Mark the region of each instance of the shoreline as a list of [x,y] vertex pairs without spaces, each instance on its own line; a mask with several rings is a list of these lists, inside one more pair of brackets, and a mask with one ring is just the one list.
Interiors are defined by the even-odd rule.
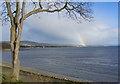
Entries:
[[[33,68],[20,66],[20,80],[23,80],[25,82],[71,82],[75,83],[79,82],[83,82],[82,80],[78,80],[70,78],[64,77],[65,76],[60,76],[60,75],[48,72],[42,71],[43,70],[38,70]],[[0,66],[2,66],[2,74],[10,75],[11,71],[11,67],[12,65],[11,64],[6,62],[2,62],[1,64],[0,62]],[[85,82],[87,81],[83,81]]]

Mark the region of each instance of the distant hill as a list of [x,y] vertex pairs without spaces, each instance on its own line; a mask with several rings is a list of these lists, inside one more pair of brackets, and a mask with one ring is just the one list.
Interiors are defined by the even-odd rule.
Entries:
[[40,43],[31,41],[21,41],[20,44],[22,46],[48,46],[52,44],[43,43]]
[[[76,46],[67,45],[63,45],[51,44],[45,43],[41,43],[30,41],[21,41],[20,44],[20,48],[24,48],[35,47],[43,47],[41,48],[48,47],[78,47]],[[2,41],[4,42],[0,42],[1,45],[2,43],[2,49],[10,49],[10,42],[8,41]]]
[[10,49],[10,44],[7,42],[3,42],[5,43],[0,43],[1,46],[2,44],[2,49]]

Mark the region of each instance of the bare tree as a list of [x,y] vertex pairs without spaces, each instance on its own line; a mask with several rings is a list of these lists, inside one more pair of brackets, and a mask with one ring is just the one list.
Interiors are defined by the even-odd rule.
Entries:
[[[12,80],[19,80],[19,67],[20,63],[19,59],[18,55],[19,57],[20,40],[22,32],[23,24],[26,18],[28,18],[28,17],[38,13],[47,12],[49,13],[60,12],[66,13],[67,16],[75,20],[80,21],[82,20],[80,19],[84,19],[90,21],[92,17],[91,15],[92,15],[91,7],[91,3],[85,2],[69,2],[66,0],[63,2],[59,1],[61,0],[53,1],[55,0],[48,2],[44,2],[41,0],[36,1],[38,2],[34,2],[31,0],[31,2],[26,2],[26,0],[24,0],[21,2],[18,0],[12,1],[14,0],[5,0],[5,2],[3,2],[2,7],[3,8],[2,12],[1,16],[2,14],[2,22],[5,23],[9,21],[11,25],[10,32],[10,41],[12,56],[12,63],[13,67],[12,74]],[[35,7],[31,7],[34,9],[28,11],[27,13],[25,10],[25,8],[28,7],[27,4],[31,4]]]

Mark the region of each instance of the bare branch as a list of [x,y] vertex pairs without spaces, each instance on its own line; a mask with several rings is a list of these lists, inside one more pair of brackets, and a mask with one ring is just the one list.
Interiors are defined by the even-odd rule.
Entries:
[[30,12],[29,13],[25,15],[24,20],[28,17],[34,14],[41,12],[49,12],[50,13],[57,12],[61,11],[67,7],[67,3],[69,2],[66,2],[64,6],[62,8],[53,10],[45,9],[41,10],[43,9],[39,8]]
[[85,3],[79,2],[77,3],[73,2],[69,2],[67,7],[66,8],[67,13],[68,11],[67,15],[68,13],[71,18],[72,16],[72,19],[75,19],[79,21],[81,19],[88,20],[86,21],[91,21],[91,18],[93,18],[91,14],[92,14],[92,11],[90,7],[91,7],[91,3],[83,2]]
[[16,0],[16,10],[15,21],[18,25],[19,22],[19,18],[20,12],[20,4],[19,0]]
[[6,5],[9,17],[10,17],[12,25],[14,23],[14,19],[11,9],[10,2],[7,0],[6,1]]
[[39,6],[42,10],[43,8],[41,4],[41,0],[39,0]]
[[23,22],[24,18],[25,13],[24,15],[25,8],[26,0],[23,0],[22,5],[22,10],[21,14],[22,12],[21,22]]
[[[50,2],[48,2],[42,3],[41,0],[38,0],[38,2],[34,2],[31,0],[32,2],[30,3],[34,4],[31,6],[34,6],[33,9],[29,10],[30,11],[26,14],[24,13],[25,9],[26,0],[23,0],[21,9],[20,7],[19,4],[21,3],[18,3],[19,0],[15,0],[17,1],[16,3],[14,2],[10,2],[9,5],[11,5],[11,8],[9,7],[11,10],[13,17],[17,17],[17,19],[19,15],[21,17],[20,20],[20,24],[21,22],[21,21],[25,20],[25,19],[34,14],[36,14],[40,12],[47,12],[49,13],[58,12],[58,13],[62,11],[63,9],[66,13],[68,18],[72,18],[74,20],[78,20],[80,21],[82,19],[87,20],[91,20],[92,16],[91,6],[89,6],[89,2],[68,2],[68,0],[64,0],[67,2],[61,2],[58,0],[57,2],[53,0]],[[5,16],[6,19],[8,17],[6,16],[5,15],[7,14],[3,15],[5,14],[2,15]],[[18,11],[16,11],[20,8],[20,12]],[[13,11],[13,8],[16,8],[16,10],[14,9]],[[7,13],[8,15],[11,13]],[[8,1],[10,0],[5,0]],[[63,14],[65,14],[64,12]]]
[[34,9],[37,8],[37,4],[36,6],[37,2],[33,1],[34,0],[31,0],[34,5]]

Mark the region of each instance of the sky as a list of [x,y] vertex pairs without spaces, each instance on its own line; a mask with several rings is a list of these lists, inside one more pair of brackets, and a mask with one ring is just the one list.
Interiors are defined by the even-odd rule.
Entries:
[[[87,22],[83,21],[83,22],[78,24],[78,23],[70,19],[68,19],[64,17],[62,17],[55,13],[53,14],[42,13],[38,15],[41,17],[32,16],[30,17],[26,20],[25,21],[22,34],[21,40],[35,41],[36,42],[42,43],[59,44],[78,45],[84,45],[82,44],[91,45],[117,45],[118,43],[118,3],[116,2],[95,2],[93,5],[92,10],[93,8],[93,15],[94,17],[92,22]],[[10,35],[9,26],[7,25],[5,25],[2,30],[2,40],[5,41],[9,40],[9,33]]]

